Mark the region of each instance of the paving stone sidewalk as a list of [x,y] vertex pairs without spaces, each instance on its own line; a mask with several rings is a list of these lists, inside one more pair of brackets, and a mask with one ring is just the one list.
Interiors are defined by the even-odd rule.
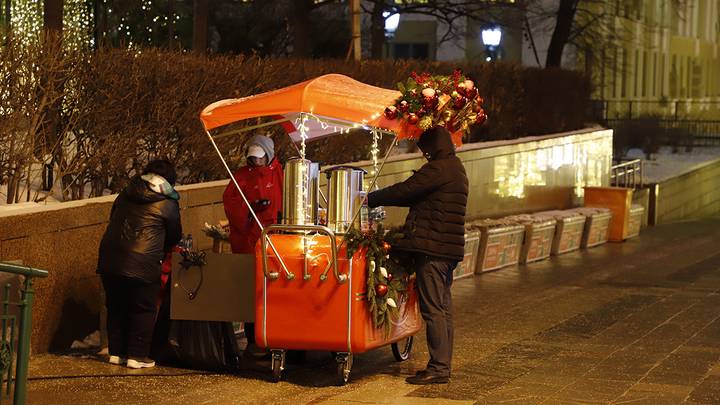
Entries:
[[289,363],[282,382],[271,383],[268,363],[245,361],[238,373],[221,375],[164,367],[137,371],[107,364],[92,356],[37,355],[30,361],[29,404],[140,403],[302,403],[325,404],[389,403],[394,404],[594,404],[720,404],[720,219],[660,226],[643,231],[640,237],[620,244],[609,244],[524,266],[513,267],[457,281],[453,287],[456,336],[452,381],[446,385],[408,386],[403,379],[422,368],[428,357],[423,336],[417,336],[411,360],[396,364],[388,347],[356,355],[349,385],[335,386],[335,363],[328,353],[311,353],[302,361]]

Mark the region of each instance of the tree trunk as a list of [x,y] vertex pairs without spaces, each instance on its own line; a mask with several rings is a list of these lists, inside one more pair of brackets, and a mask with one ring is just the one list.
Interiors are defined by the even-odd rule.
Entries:
[[11,24],[11,0],[3,0],[1,6],[2,6],[3,16],[3,28],[5,33],[7,34],[10,32]]
[[101,49],[105,42],[105,37],[107,30],[107,15],[103,6],[103,2],[100,0],[94,0],[94,14],[93,14],[95,25],[94,33],[95,45],[95,49]]
[[174,0],[168,0],[167,5],[168,29],[168,49],[174,49],[174,25],[175,21],[174,16],[174,8],[175,10]]
[[572,25],[576,12],[579,0],[560,0],[560,2],[556,18],[556,23],[548,50],[546,62],[546,67],[561,67],[563,50],[568,41],[570,34]]
[[56,33],[61,33],[63,28],[63,0],[44,0],[44,28],[47,30],[52,31]]
[[312,4],[310,0],[294,0],[291,14],[289,20],[290,28],[293,38],[293,50],[292,55],[296,57],[308,57],[312,54],[310,34],[310,21],[309,21],[312,9]]
[[383,13],[386,7],[384,0],[374,0],[373,8],[371,14],[371,59],[382,59],[385,42],[385,20]]
[[194,0],[193,21],[193,52],[200,54],[205,54],[207,47],[208,15],[209,15],[209,0]]

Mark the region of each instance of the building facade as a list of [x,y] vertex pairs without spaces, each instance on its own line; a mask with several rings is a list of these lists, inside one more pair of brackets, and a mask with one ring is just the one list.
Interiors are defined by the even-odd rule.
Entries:
[[[573,36],[563,50],[562,67],[585,71],[591,78],[599,117],[607,120],[633,118],[648,115],[658,115],[675,119],[720,119],[720,0],[614,0],[592,1],[580,0],[574,22]],[[414,58],[447,61],[459,60],[484,62],[489,55],[488,48],[483,42],[481,32],[496,25],[502,32],[502,40],[494,59],[520,63],[526,66],[544,67],[556,20],[560,0],[486,1],[490,6],[486,15],[456,19],[453,24],[454,37],[447,39],[448,24],[432,16],[417,14],[401,14],[397,28],[386,42],[385,56],[389,58]]]

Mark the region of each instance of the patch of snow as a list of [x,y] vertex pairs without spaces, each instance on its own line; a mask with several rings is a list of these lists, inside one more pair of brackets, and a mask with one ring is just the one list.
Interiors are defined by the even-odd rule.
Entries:
[[698,166],[712,161],[720,159],[720,147],[697,147],[689,152],[682,151],[674,154],[671,147],[662,147],[652,160],[643,159],[643,183],[648,184],[661,182],[670,178],[679,176],[693,170]]

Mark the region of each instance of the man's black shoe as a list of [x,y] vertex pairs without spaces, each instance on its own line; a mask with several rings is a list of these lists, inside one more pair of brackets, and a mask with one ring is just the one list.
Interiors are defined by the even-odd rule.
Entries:
[[449,377],[445,376],[435,375],[425,372],[420,372],[414,376],[406,378],[406,382],[410,384],[416,385],[439,384],[444,384],[449,383]]

